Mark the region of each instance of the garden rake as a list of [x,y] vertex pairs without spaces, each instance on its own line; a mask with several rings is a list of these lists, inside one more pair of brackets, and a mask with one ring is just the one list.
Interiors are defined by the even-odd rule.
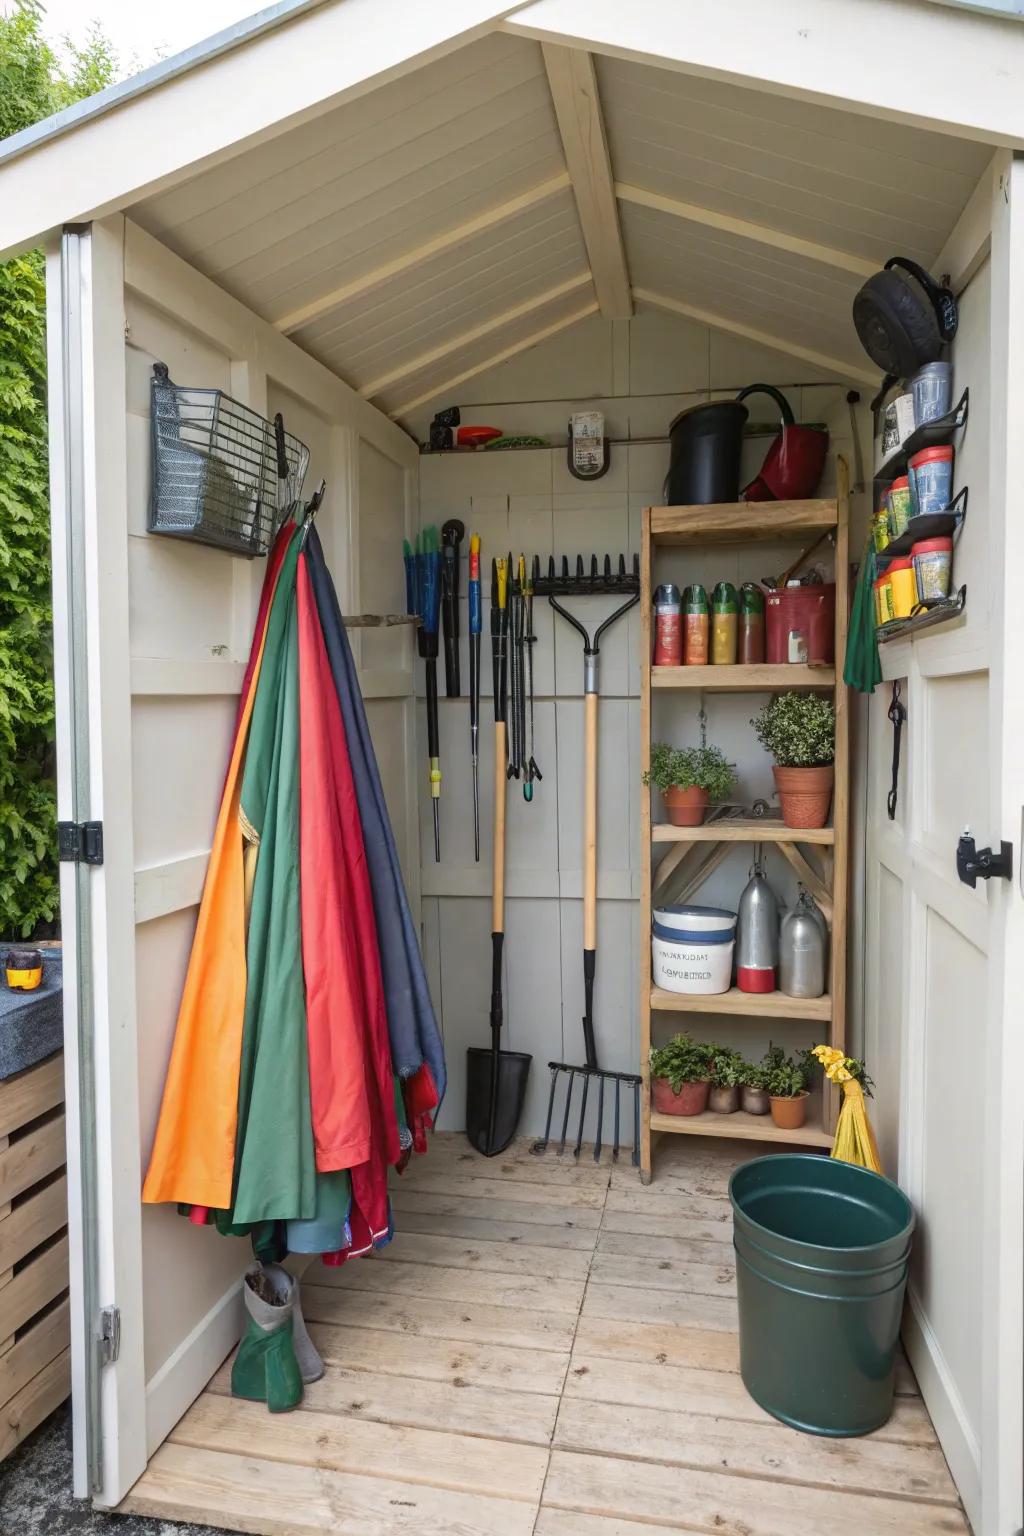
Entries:
[[[585,1009],[582,1022],[586,1063],[579,1065],[550,1061],[551,1081],[544,1137],[533,1144],[532,1151],[542,1156],[549,1144],[560,1075],[568,1074],[558,1153],[565,1151],[576,1078],[581,1079],[581,1095],[574,1158],[580,1158],[591,1082],[597,1092],[597,1118],[593,1160],[600,1162],[604,1132],[605,1082],[613,1084],[613,1160],[618,1160],[620,1141],[621,1094],[624,1085],[633,1094],[634,1120],[632,1163],[640,1166],[640,1077],[635,1074],[608,1070],[599,1066],[593,1018],[593,1001],[596,964],[598,696],[599,648],[602,635],[640,600],[639,559],[634,555],[631,571],[627,572],[625,557],[620,554],[615,572],[609,555],[605,556],[602,570],[595,554],[586,573],[582,556],[577,556],[575,574],[570,574],[568,558],[562,557],[561,573],[556,575],[555,560],[550,558],[547,576],[537,576],[534,581],[535,594],[548,597],[551,607],[575,629],[583,639],[585,723],[583,852],[584,864],[584,905],[583,962]],[[580,621],[558,598],[603,596],[620,594],[626,599],[590,634]]]

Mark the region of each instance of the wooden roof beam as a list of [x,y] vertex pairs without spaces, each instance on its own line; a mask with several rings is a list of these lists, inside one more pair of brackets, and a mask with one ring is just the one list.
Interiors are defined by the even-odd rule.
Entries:
[[551,93],[601,313],[607,319],[628,318],[632,313],[632,294],[593,59],[587,51],[545,44],[542,50]]
[[330,291],[284,315],[275,322],[276,328],[288,335],[374,290],[393,278],[448,250],[461,246],[464,242],[533,208],[565,191],[570,185],[569,172],[559,172],[538,185],[451,228],[423,243],[362,274],[348,283]]
[[637,286],[634,290],[635,300],[698,322],[710,328],[732,334],[835,373],[840,379],[878,386],[879,375],[865,367],[804,347],[782,336],[771,334],[728,317]]
[[453,388],[544,341],[586,318],[598,312],[599,306],[596,298],[549,325],[520,339],[497,353],[447,379],[418,396],[387,412],[394,419],[398,419],[420,406],[448,393]]
[[621,182],[615,182],[615,193],[620,201],[664,213],[676,219],[737,236],[753,243],[763,245],[865,278],[879,270],[877,262],[769,227]]
[[[653,0],[533,0],[497,23],[507,33],[636,61],[671,70],[992,144],[1024,150],[1024,27],[1017,18],[898,0],[832,0],[826,5],[809,0],[733,0],[726,12],[719,0],[689,0],[684,4]],[[894,91],[887,70],[879,68],[879,40],[883,37],[887,59],[914,59],[914,68],[900,71],[899,89]]]
[[532,313],[581,288],[592,286],[590,270],[580,273],[496,315],[468,330],[456,333],[439,346],[410,359],[361,387],[359,391],[364,398],[371,399],[397,383],[414,376],[425,368],[447,356],[465,349],[469,345],[521,318]]

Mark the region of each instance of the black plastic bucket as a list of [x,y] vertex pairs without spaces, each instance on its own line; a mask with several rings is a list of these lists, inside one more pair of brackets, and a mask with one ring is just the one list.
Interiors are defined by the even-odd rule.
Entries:
[[746,407],[736,400],[724,400],[691,407],[676,417],[669,428],[670,444],[670,464],[666,487],[667,505],[697,505],[734,502],[738,501],[743,430],[748,414]]
[[737,1267],[741,1376],[750,1395],[769,1413],[800,1431],[827,1436],[861,1436],[885,1424],[892,1412],[895,1360],[914,1222],[911,1203],[894,1183],[870,1171],[832,1158],[808,1155],[783,1155],[757,1159],[737,1169],[730,1182]]

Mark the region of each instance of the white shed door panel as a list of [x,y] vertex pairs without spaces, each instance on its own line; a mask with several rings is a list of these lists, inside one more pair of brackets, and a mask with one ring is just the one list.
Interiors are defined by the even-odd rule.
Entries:
[[[270,416],[278,411],[311,452],[306,494],[324,477],[329,491],[317,521],[344,611],[401,612],[405,604],[401,541],[414,524],[416,449],[398,430],[254,317],[244,317],[185,265],[146,246],[125,282],[123,227],[114,219],[79,237],[82,273],[54,255],[50,264],[55,577],[62,818],[104,819],[106,859],[95,871],[64,866],[62,898],[68,945],[69,1120],[80,1103],[98,1144],[69,1152],[75,1302],[76,1491],[109,1508],[125,1496],[152,1454],[239,1338],[241,1319],[240,1275],[250,1256],[249,1243],[193,1227],[168,1206],[141,1206],[140,1189],[156,1126],[265,564],[146,532],[150,481],[150,382],[153,362],[165,362],[175,383],[220,387]],[[413,780],[412,630],[352,632],[400,855],[418,897],[418,838]],[[90,1343],[98,1309],[117,1300],[123,1331],[119,1361],[98,1369]],[[62,390],[70,315],[76,366],[85,381],[67,409]],[[80,974],[95,1073],[74,1047]],[[197,316],[195,283],[210,290],[204,316]],[[68,504],[77,520],[75,539],[64,531]],[[86,926],[76,951],[76,921]]]
[[[1023,957],[1007,952],[1006,935],[1021,896],[1015,885],[980,879],[973,890],[958,880],[955,857],[960,834],[969,826],[980,849],[1019,833],[1020,771],[1006,772],[1004,667],[1019,676],[1024,657],[1011,653],[998,585],[1004,535],[998,461],[992,450],[1005,424],[1005,403],[992,397],[994,339],[1007,323],[993,292],[995,262],[985,261],[960,298],[960,326],[953,350],[955,391],[970,386],[970,421],[957,447],[954,487],[969,486],[970,512],[954,554],[954,583],[968,585],[965,620],[940,631],[881,648],[886,680],[872,698],[868,786],[864,1052],[877,1086],[878,1130],[885,1166],[912,1197],[918,1216],[908,1296],[906,1346],[974,1529],[1004,1536],[1018,1529],[1020,1448],[1014,1452],[1017,1488],[997,1511],[1001,1439],[1012,1439],[1021,1386],[1013,1367],[1020,1341],[1020,1293],[1003,1298],[1017,1328],[1003,1331],[1004,1353],[994,1342],[1002,1216],[993,1219],[1006,1179],[1020,1181],[1012,1136],[991,1087],[1006,1071],[1004,989]],[[896,819],[887,819],[893,731],[886,717],[893,679],[900,681],[907,715]],[[1011,1407],[994,1386],[1004,1365]],[[1016,825],[1006,823],[1005,801],[1015,802]],[[1006,516],[1017,516],[1013,497]]]

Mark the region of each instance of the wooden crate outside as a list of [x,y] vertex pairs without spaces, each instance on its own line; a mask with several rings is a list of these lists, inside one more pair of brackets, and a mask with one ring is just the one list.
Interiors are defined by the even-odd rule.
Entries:
[[66,1153],[65,1149],[63,1055],[59,1054],[0,1083],[0,1462],[70,1393]]

